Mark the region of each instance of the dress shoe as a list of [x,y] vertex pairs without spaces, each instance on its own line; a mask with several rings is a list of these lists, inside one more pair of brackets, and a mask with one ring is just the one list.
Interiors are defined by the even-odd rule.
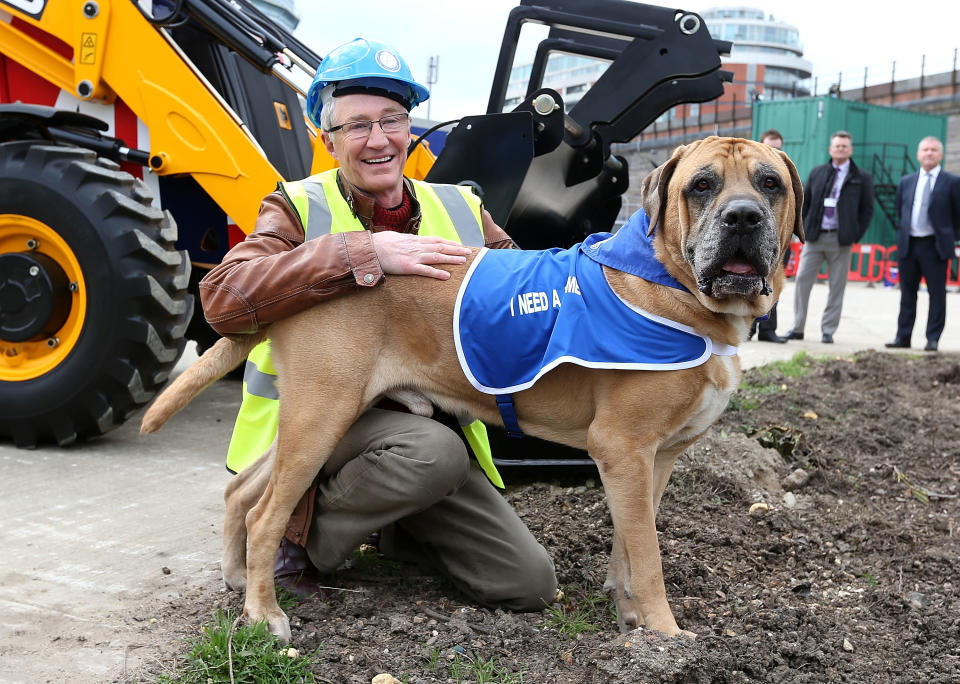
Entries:
[[786,335],[787,339],[792,340],[804,340],[804,333],[802,332],[791,331]]
[[758,332],[757,337],[758,341],[762,341],[776,343],[786,343],[788,338],[779,336],[773,331],[764,330]]
[[831,344],[834,342],[833,335],[827,333],[823,333],[822,335],[821,342],[827,344]]
[[277,585],[299,598],[303,599],[315,596],[323,598],[329,597],[329,591],[322,586],[322,577],[310,561],[309,557],[305,549],[284,538],[281,541],[275,561],[274,578]]
[[928,340],[924,348],[924,351],[931,351],[936,352],[938,349],[938,341],[930,341]]
[[910,340],[898,336],[891,342],[885,343],[885,348],[910,348]]

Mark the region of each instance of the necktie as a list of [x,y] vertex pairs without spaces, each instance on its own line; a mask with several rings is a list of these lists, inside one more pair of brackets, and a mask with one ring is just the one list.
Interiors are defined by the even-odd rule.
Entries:
[[[838,195],[838,190],[836,187],[836,180],[839,173],[839,168],[833,165],[833,173],[831,176],[829,194],[831,198],[836,199]],[[836,211],[836,207],[825,207],[823,213],[824,218],[832,219],[835,215]]]
[[928,213],[931,193],[932,191],[932,174],[926,173],[926,180],[921,197],[921,202],[917,218],[917,230],[926,231],[929,227],[929,220]]

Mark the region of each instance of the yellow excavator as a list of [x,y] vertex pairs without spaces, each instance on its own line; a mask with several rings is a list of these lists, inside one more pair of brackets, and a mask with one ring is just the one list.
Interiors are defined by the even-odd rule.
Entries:
[[[192,295],[201,276],[253,228],[260,200],[282,180],[301,178],[334,166],[303,113],[303,97],[322,58],[245,0],[0,0],[0,438],[28,448],[48,441],[62,446],[110,431],[150,400],[166,381],[189,338],[203,348],[215,340]],[[414,130],[428,141],[414,140],[406,175],[441,182],[468,183],[481,193],[488,209],[522,247],[567,246],[590,233],[613,228],[628,181],[626,162],[611,146],[629,140],[672,105],[716,98],[731,75],[718,69],[731,44],[713,40],[697,14],[619,0],[522,0],[508,19],[487,112],[446,123],[448,131]],[[541,87],[546,61],[558,51],[608,62],[607,70],[568,112],[558,91]],[[508,113],[503,110],[519,29],[529,21],[552,27],[538,49],[523,101]]]

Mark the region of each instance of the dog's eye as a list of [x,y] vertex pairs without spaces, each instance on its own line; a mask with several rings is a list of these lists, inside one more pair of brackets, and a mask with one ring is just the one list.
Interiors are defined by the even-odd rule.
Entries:
[[774,176],[768,176],[763,179],[763,187],[767,189],[776,189],[779,185],[779,180]]
[[694,185],[694,189],[702,192],[710,190],[710,184],[708,180],[704,179],[699,179]]

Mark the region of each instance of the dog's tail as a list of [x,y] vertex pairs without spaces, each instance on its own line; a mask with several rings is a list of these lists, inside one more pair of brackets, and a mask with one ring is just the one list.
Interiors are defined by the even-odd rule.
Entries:
[[245,336],[243,340],[238,342],[225,338],[220,339],[182,373],[160,394],[144,415],[140,430],[141,434],[151,433],[157,430],[172,416],[183,408],[208,386],[239,365],[254,347],[265,338],[266,333]]

